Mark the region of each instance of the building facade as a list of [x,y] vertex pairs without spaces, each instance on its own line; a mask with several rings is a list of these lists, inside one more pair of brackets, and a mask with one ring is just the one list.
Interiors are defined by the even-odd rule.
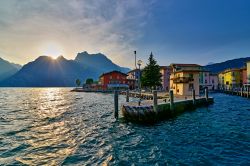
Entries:
[[249,61],[245,64],[247,64],[247,84],[250,84],[250,61]]
[[116,89],[127,88],[125,89],[129,88],[128,82],[127,79],[127,74],[123,73],[119,71],[110,71],[112,72],[104,73],[99,77],[99,83],[102,87],[102,90]]
[[243,67],[242,69],[241,67],[241,72],[242,84],[245,85],[248,83],[247,74],[247,67]]
[[219,74],[219,87],[222,89],[232,89],[242,87],[243,83],[242,73],[242,69],[239,69],[236,68],[232,69],[228,69],[220,73]]
[[162,90],[167,91],[169,91],[170,87],[170,79],[171,67],[169,66],[160,66],[160,73],[162,74],[161,81],[162,86]]
[[171,64],[172,70],[172,72],[170,76],[170,88],[173,90],[174,94],[179,95],[186,96],[190,96],[192,95],[192,91],[194,88],[195,92],[195,95],[199,95],[199,89],[200,83],[199,85],[200,78],[201,66],[196,64]]
[[131,81],[130,82],[132,81],[134,84],[130,86],[130,89],[138,89],[138,81],[140,74],[141,73],[139,69],[135,69],[130,71],[127,73],[127,79]]
[[208,88],[208,90],[217,90],[218,88],[219,83],[218,76],[217,74],[214,74],[208,71],[204,70],[200,72],[200,89]]

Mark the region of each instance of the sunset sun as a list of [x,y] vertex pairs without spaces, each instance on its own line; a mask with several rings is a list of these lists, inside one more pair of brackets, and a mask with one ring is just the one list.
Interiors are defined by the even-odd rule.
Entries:
[[55,59],[61,55],[63,55],[63,50],[61,46],[55,43],[48,43],[50,44],[45,44],[42,48],[42,54],[48,56],[52,57],[51,58]]

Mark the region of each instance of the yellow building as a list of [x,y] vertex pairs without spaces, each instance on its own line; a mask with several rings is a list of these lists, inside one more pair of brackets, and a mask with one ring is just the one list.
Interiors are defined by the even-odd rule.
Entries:
[[196,64],[171,64],[172,70],[173,70],[170,76],[170,88],[173,90],[174,94],[185,96],[189,96],[192,95],[192,91],[194,88],[196,96],[197,95],[199,95],[199,75],[201,71],[201,66]]
[[250,61],[248,61],[247,64],[247,83],[250,84]]
[[242,74],[242,69],[238,69],[237,68],[233,69],[228,69],[220,73],[219,74],[219,84],[220,88],[225,89],[229,89],[238,88],[242,86],[243,85]]

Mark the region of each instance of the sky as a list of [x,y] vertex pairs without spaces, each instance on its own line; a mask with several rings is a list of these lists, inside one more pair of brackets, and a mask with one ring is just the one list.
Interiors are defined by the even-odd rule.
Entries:
[[111,60],[119,65],[133,68],[134,64],[134,59],[133,54],[135,49],[137,52],[137,57],[142,60],[145,66],[151,50],[160,65],[168,65],[171,63],[194,63],[205,65],[211,62],[221,62],[230,59],[245,57],[250,57],[250,0],[38,0],[0,0],[0,57],[9,61],[24,65],[42,55],[57,56],[62,55],[68,59],[74,59],[78,52],[88,51],[90,53],[102,53],[108,56]]

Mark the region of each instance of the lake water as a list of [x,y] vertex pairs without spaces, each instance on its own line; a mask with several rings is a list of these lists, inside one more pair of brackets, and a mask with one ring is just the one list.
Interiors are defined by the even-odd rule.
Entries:
[[[79,93],[72,93],[68,91],[71,89],[49,88],[40,89],[19,88],[15,89],[0,89],[0,165],[99,165],[103,164],[116,165],[188,165],[250,165],[250,101],[249,99],[221,94],[212,94],[215,98],[215,103],[207,108],[200,108],[192,112],[185,113],[174,119],[161,122],[153,126],[143,126],[130,123],[118,122],[113,118],[113,96],[109,94]],[[120,96],[121,103],[125,101],[124,97]]]

